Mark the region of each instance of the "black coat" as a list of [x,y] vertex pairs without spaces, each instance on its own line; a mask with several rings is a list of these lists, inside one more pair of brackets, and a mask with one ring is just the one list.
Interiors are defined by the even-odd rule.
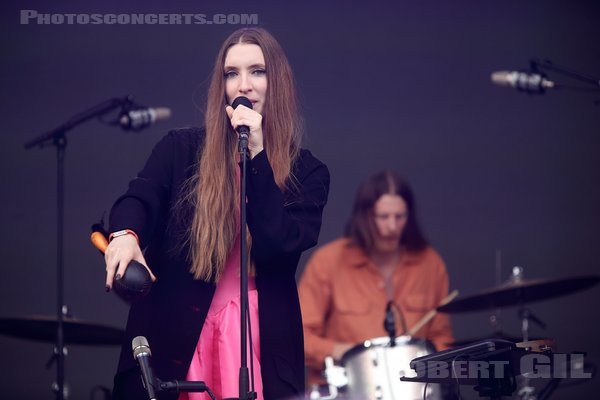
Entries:
[[[163,380],[184,380],[216,287],[212,284],[192,278],[187,246],[183,245],[193,212],[192,206],[180,208],[175,212],[173,206],[179,198],[185,181],[196,173],[203,140],[204,131],[196,128],[185,128],[170,132],[157,144],[142,171],[130,183],[128,192],[117,200],[111,211],[110,232],[131,228],[138,234],[147,261],[157,278],[148,296],[131,306],[114,387],[115,398],[132,399],[146,399],[138,368],[132,356],[131,339],[141,334],[147,338],[152,352],[152,362],[157,376]],[[327,167],[306,150],[302,150],[293,169],[296,187],[282,193],[275,183],[267,155],[264,150],[248,162],[247,191],[247,219],[252,238],[252,256],[256,266],[256,282],[259,304],[261,365],[264,399],[280,399],[304,393],[304,360],[301,316],[295,279],[295,273],[301,252],[316,245],[321,224],[322,212],[327,200],[329,185],[329,173]],[[162,395],[164,399],[177,397]]]

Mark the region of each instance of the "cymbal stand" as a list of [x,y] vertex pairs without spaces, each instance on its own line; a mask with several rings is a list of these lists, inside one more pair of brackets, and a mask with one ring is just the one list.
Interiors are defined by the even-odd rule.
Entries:
[[[500,338],[504,336],[502,329],[502,309],[499,307],[497,307],[494,313],[489,316],[489,320],[491,327],[494,332],[495,337]],[[495,257],[495,285],[499,287],[502,283],[502,258],[501,250],[497,249]]]
[[[489,322],[494,333],[494,337],[499,338],[505,337],[502,326],[502,307],[497,307],[494,313],[490,314],[489,318]],[[501,251],[496,249],[495,270],[496,274],[495,279],[495,283],[497,287],[502,286],[502,272]],[[507,282],[516,282],[522,280],[523,272],[523,267],[516,266],[512,268],[512,273]]]
[[[530,321],[541,322],[537,317],[535,317],[531,311],[522,305],[521,305],[518,312],[518,315],[521,320],[521,330],[523,343],[529,341],[529,331]],[[530,385],[530,380],[527,375],[523,375],[523,377],[519,385],[520,386],[517,394],[521,400],[536,400],[537,398],[534,387]]]
[[[532,311],[522,305],[519,308],[518,315],[521,320],[521,329],[523,342],[526,342],[530,340],[529,333],[530,322],[533,322],[545,329],[547,325],[531,312]],[[519,386],[518,395],[521,400],[536,400],[535,388],[529,384],[531,382],[526,373],[523,377]]]
[[530,321],[536,323],[540,328],[546,329],[546,324],[541,320],[529,309],[523,306],[521,306],[518,311],[518,315],[521,320],[521,326],[522,338],[524,342],[528,341],[530,340],[529,335],[529,329]]

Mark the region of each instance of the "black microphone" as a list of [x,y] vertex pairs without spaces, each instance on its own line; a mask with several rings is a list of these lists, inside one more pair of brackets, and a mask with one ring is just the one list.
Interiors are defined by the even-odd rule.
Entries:
[[[252,109],[253,107],[251,101],[247,97],[243,96],[238,96],[240,97],[235,98],[231,105],[235,109],[240,105],[246,106],[247,108]],[[236,129],[240,136],[240,140],[247,140],[249,135],[249,127],[244,125],[239,125]]]
[[534,73],[518,71],[496,71],[491,74],[491,81],[495,84],[501,86],[507,86],[511,87],[529,92],[543,93],[545,89],[554,88],[556,83],[547,79],[542,75],[538,73]]
[[152,285],[152,281],[148,271],[144,265],[134,260],[131,260],[123,276],[119,279],[113,279],[113,288],[116,294],[122,299],[128,303],[132,303],[137,301],[146,296],[150,292]]
[[393,301],[389,301],[387,304],[384,322],[384,328],[390,338],[390,346],[393,347],[395,346],[395,340],[396,334],[395,321],[394,314],[392,309]]
[[[148,271],[144,265],[134,260],[131,260],[123,276],[119,279],[113,279],[113,287],[114,291],[120,298],[129,303],[132,303],[139,300],[148,294],[152,286],[152,280]],[[92,244],[104,255],[109,243],[107,237],[108,235],[102,222],[92,225],[92,233],[90,237]]]
[[154,376],[153,370],[150,363],[151,353],[147,339],[143,336],[137,336],[132,341],[132,347],[134,359],[138,362],[141,372],[142,381],[148,395],[149,400],[156,400],[155,385],[158,385],[158,381]]
[[161,107],[155,108],[138,108],[125,111],[120,114],[118,121],[119,125],[125,130],[129,130],[138,131],[147,127],[157,122],[169,119],[171,115],[171,111],[169,108]]
[[203,381],[176,381],[160,382],[160,390],[167,392],[209,392],[210,390]]

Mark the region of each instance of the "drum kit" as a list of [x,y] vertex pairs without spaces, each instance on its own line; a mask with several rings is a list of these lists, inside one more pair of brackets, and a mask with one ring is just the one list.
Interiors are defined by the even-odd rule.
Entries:
[[[334,365],[331,358],[326,359],[325,376],[328,384],[327,393],[321,393],[315,387],[309,395],[310,399],[318,400],[337,399],[369,399],[376,400],[399,399],[422,399],[437,400],[443,398],[440,384],[428,384],[421,382],[401,382],[400,377],[415,375],[409,366],[412,359],[435,354],[434,348],[429,341],[408,336],[399,336],[392,342],[389,337],[373,338],[355,346],[345,353],[340,361],[340,365]],[[600,282],[600,276],[587,276],[562,279],[546,279],[528,280],[522,279],[522,269],[514,269],[512,278],[506,283],[468,296],[456,298],[441,305],[424,317],[424,321],[431,319],[436,312],[460,313],[494,309],[516,305],[525,311],[524,304],[566,295],[592,287]],[[79,320],[71,317],[65,317],[63,322],[64,326],[64,340],[66,344],[95,346],[104,345],[121,345],[125,331],[113,327]],[[19,318],[0,318],[0,334],[20,338],[45,342],[56,342],[57,322],[55,317],[43,316],[32,316]],[[530,313],[524,311],[519,313],[522,320],[522,338],[512,338],[521,342],[528,342],[528,323],[532,317]]]
[[[308,397],[313,400],[343,399],[380,400],[414,400],[423,399],[436,400],[444,398],[441,385],[422,380],[400,381],[402,377],[416,376],[410,366],[412,360],[437,355],[429,341],[408,336],[396,337],[393,344],[389,337],[374,338],[356,346],[345,353],[340,360],[340,365],[334,365],[332,357],[325,360],[325,370],[323,374],[327,381],[327,387],[313,386]],[[509,280],[503,284],[472,295],[457,298],[442,304],[422,319],[427,322],[436,312],[453,313],[461,313],[497,309],[514,306],[519,307],[519,315],[521,322],[522,338],[504,338],[498,342],[514,344],[513,349],[525,349],[529,351],[548,351],[553,340],[531,341],[529,337],[529,322],[536,318],[524,305],[534,302],[566,295],[592,287],[600,282],[600,276],[586,276],[561,279],[545,279],[527,280],[523,279],[522,267],[515,267]],[[536,398],[526,378],[519,391],[519,395],[522,400]],[[479,340],[478,339],[453,343],[459,351]]]
[[[121,346],[125,337],[125,333],[123,329],[112,327],[107,325],[89,322],[69,316],[63,316],[62,325],[63,341],[64,345],[63,350],[65,356],[67,352],[67,345],[94,346]],[[58,322],[56,316],[34,315],[25,317],[5,318],[0,318],[0,334],[16,338],[56,344]],[[110,399],[110,390],[99,384],[92,389],[92,393],[98,391],[98,395],[104,397],[92,397]],[[59,362],[56,346],[46,365],[46,369]],[[60,394],[65,398],[69,397],[69,389],[66,384]],[[57,383],[53,382],[51,386],[54,393],[58,393],[59,389]]]

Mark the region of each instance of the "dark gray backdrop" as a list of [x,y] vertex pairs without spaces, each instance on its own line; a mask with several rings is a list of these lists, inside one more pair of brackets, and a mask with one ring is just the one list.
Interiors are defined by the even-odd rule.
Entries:
[[[171,127],[200,124],[208,75],[220,43],[237,25],[20,25],[19,9],[31,9],[48,13],[257,13],[261,24],[279,38],[293,66],[307,123],[306,145],[329,166],[332,178],[330,201],[326,208],[320,244],[340,235],[358,182],[376,170],[389,167],[400,171],[414,184],[421,222],[429,238],[447,262],[452,287],[467,295],[495,285],[495,251],[501,250],[504,279],[513,265],[523,265],[528,278],[556,278],[597,273],[597,240],[600,235],[599,149],[600,107],[592,104],[600,95],[554,91],[538,97],[491,85],[489,75],[494,70],[526,68],[531,57],[546,57],[580,71],[600,76],[600,6],[595,1],[464,1],[378,2],[354,7],[347,1],[292,4],[277,2],[267,5],[236,2],[147,2],[141,3],[109,1],[85,6],[76,2],[14,2],[2,5],[1,103],[4,134],[0,135],[2,183],[0,317],[55,313],[55,150],[23,150],[23,143],[104,99],[131,93],[143,104],[173,108],[173,119],[134,135],[92,121],[70,133],[67,157],[65,299],[73,314],[85,320],[123,327],[127,309],[114,295],[104,293],[103,259],[89,243],[89,228],[126,187],[160,137]],[[572,296],[532,304],[533,311],[548,324],[546,331],[534,325],[532,335],[555,338],[561,351],[587,350],[589,362],[599,363],[598,287]],[[55,370],[43,367],[51,352],[51,345],[0,336],[0,397],[16,399],[53,398],[49,391]],[[117,358],[117,348],[71,346],[66,368],[73,398],[86,399],[95,384],[110,386]],[[465,338],[491,333],[486,312],[452,316],[456,337]],[[599,386],[597,378],[591,383],[558,390],[557,398],[595,393]],[[514,307],[503,311],[506,332],[519,333]],[[552,72],[551,79],[569,82]]]

